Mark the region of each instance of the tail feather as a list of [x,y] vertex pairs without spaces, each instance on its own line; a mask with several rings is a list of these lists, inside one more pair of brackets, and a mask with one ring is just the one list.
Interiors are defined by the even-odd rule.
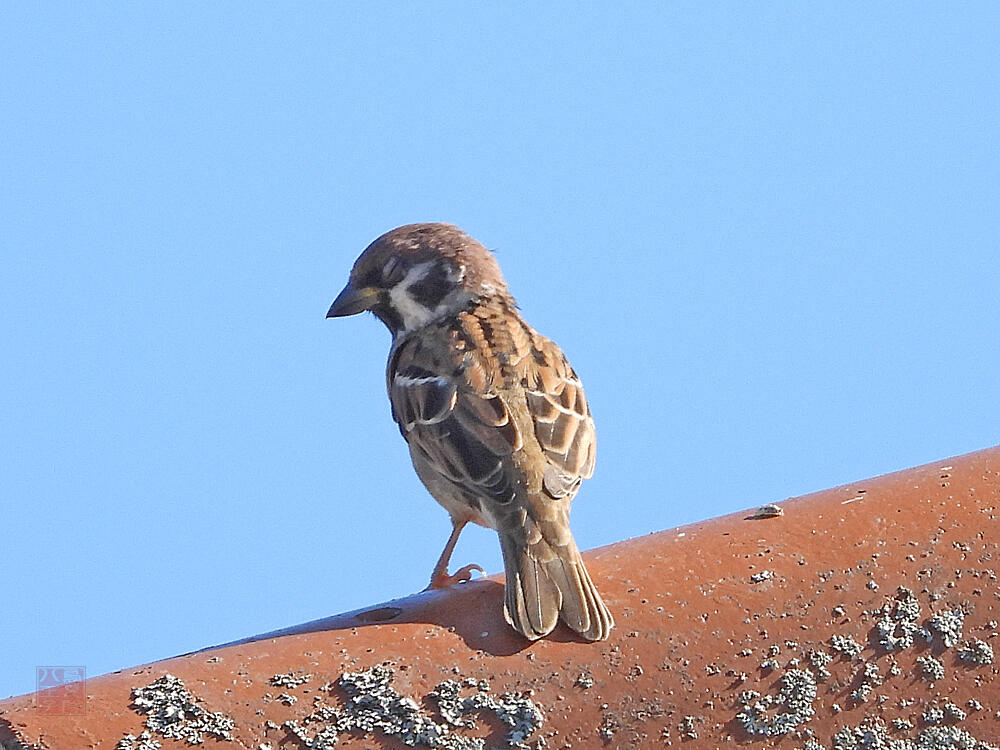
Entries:
[[571,541],[563,546],[551,546],[543,538],[528,545],[507,534],[500,534],[506,574],[504,615],[507,621],[517,630],[531,640],[541,638],[553,630],[560,618],[570,628],[590,641],[606,640],[614,624],[613,617],[601,598],[588,573],[576,545]]
[[[595,641],[607,639],[614,624],[614,619],[607,607],[604,603],[586,568],[581,559],[578,568],[581,578],[580,586],[585,595],[588,607],[589,621],[588,626],[584,629],[579,631],[587,640]],[[577,555],[579,560],[579,551]]]

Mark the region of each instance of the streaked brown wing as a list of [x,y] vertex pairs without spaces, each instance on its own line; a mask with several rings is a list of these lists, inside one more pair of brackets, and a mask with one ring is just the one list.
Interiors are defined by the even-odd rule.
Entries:
[[541,336],[537,336],[525,381],[528,405],[534,423],[535,433],[548,461],[543,478],[543,487],[552,498],[573,497],[583,479],[592,476],[596,457],[596,436],[593,422],[581,382],[557,345]]
[[488,498],[500,504],[510,503],[515,498],[515,484],[512,474],[510,456],[522,447],[522,438],[505,404],[491,386],[475,388],[466,374],[461,353],[447,346],[422,345],[417,340],[403,343],[390,364],[387,381],[393,416],[411,447],[424,455],[439,472],[465,494],[473,498]]

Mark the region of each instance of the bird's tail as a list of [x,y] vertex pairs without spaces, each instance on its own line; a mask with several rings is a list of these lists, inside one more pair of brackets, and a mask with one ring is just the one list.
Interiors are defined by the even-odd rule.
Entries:
[[589,641],[606,640],[614,624],[613,617],[603,601],[588,573],[575,543],[571,537],[565,545],[551,545],[543,538],[526,542],[501,532],[500,539],[506,572],[504,614],[508,623],[527,638],[533,640],[543,637],[552,631],[560,618],[570,628]]

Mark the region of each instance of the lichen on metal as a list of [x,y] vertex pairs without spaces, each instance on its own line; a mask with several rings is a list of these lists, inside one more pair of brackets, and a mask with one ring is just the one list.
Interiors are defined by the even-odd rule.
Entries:
[[[881,718],[868,716],[857,726],[843,728],[834,735],[832,746],[833,750],[998,750],[996,747],[976,738],[966,731],[954,726],[933,726],[925,728],[914,738],[893,738],[887,725]],[[902,727],[895,725],[896,730]]]
[[681,722],[679,728],[679,733],[684,740],[694,740],[698,738],[696,723],[698,722],[698,717],[691,715],[686,715]]
[[946,701],[943,706],[943,708],[946,720],[955,721],[961,721],[967,719],[967,713],[960,707],[950,701]]
[[126,735],[118,744],[118,750],[146,750],[158,747],[159,743],[152,734],[158,734],[165,738],[180,740],[192,745],[203,743],[206,736],[221,740],[231,741],[234,720],[221,712],[210,712],[201,706],[179,678],[167,673],[149,685],[132,689],[132,706],[138,713],[146,715],[144,724],[147,730],[138,736]]
[[[543,719],[539,708],[526,696],[507,693],[496,696],[490,693],[486,680],[444,680],[426,696],[435,703],[443,721],[437,721],[426,713],[416,701],[400,694],[392,685],[394,671],[386,665],[378,665],[358,672],[346,672],[334,683],[348,695],[343,707],[328,705],[317,699],[312,712],[304,717],[287,721],[281,726],[296,737],[307,750],[329,750],[337,744],[340,735],[348,733],[394,738],[411,747],[421,746],[441,750],[486,750],[486,740],[459,734],[455,729],[470,729],[476,726],[474,714],[490,712],[506,727],[505,748],[529,749],[527,742],[542,725]],[[463,696],[463,690],[472,690]]]
[[930,655],[925,655],[916,657],[916,661],[920,668],[920,673],[923,678],[931,682],[934,682],[941,679],[945,676],[945,666],[941,661]]
[[810,651],[808,655],[809,665],[813,672],[818,682],[825,682],[832,676],[827,667],[833,660],[833,657],[827,652],[819,649]]
[[[778,696],[761,696],[753,691],[745,692],[741,697],[744,706],[735,717],[748,734],[763,736],[778,736],[790,733],[809,721],[815,713],[813,706],[817,693],[817,683],[815,677],[807,670],[790,670],[781,676],[781,689]],[[782,711],[770,713],[775,707],[784,707]]]
[[273,675],[268,681],[271,686],[287,688],[295,688],[308,683],[313,679],[313,675],[302,671],[297,672],[291,672]]
[[[817,683],[833,679],[829,667],[836,652],[859,664],[855,670],[851,697],[855,705],[866,703],[887,679],[903,673],[894,655],[877,662],[880,652],[898,652],[918,645],[917,634],[923,644],[938,643],[935,653],[955,647],[961,638],[965,614],[956,606],[936,613],[921,627],[919,600],[910,589],[899,585],[892,600],[868,614],[878,618],[870,633],[869,645],[876,651],[871,658],[864,659],[865,647],[849,633],[837,633],[829,638],[829,651],[818,649],[805,651],[806,663],[811,671],[790,670],[781,677],[779,695],[762,697],[758,691],[744,690],[737,699],[742,706],[735,718],[749,736],[766,737],[805,732],[815,747],[822,747],[807,725],[815,712],[814,704],[817,699]],[[967,719],[967,712],[950,700],[926,704],[920,718],[925,728],[914,738],[890,737],[886,718],[870,716],[856,726],[841,727],[833,737],[833,750],[856,750],[872,748],[891,750],[946,750],[953,748],[984,750],[990,747],[964,730],[954,729],[953,724]],[[993,662],[992,645],[980,639],[971,639],[958,648],[958,657],[970,666],[984,666]],[[930,653],[916,657],[915,662],[922,676],[931,681],[941,680],[946,675],[943,662]],[[914,727],[913,723],[904,717],[891,718],[892,729],[897,733]],[[772,657],[781,651],[777,645],[771,645],[764,653]],[[969,701],[970,710],[984,710],[979,701]],[[900,708],[913,704],[917,700],[900,698]],[[933,601],[941,597],[927,590],[928,597]],[[843,710],[836,704],[830,704],[834,714]],[[881,707],[889,699],[882,695],[878,702]]]
[[852,700],[856,703],[863,703],[868,702],[872,693],[876,687],[883,684],[883,678],[875,661],[866,661],[858,671],[858,686],[851,694]]
[[919,603],[914,593],[906,586],[899,586],[894,600],[883,606],[882,615],[876,623],[875,630],[878,644],[887,651],[902,650],[914,645],[916,636],[921,633],[925,638],[930,635],[928,631],[917,624],[921,611]]
[[131,734],[127,734],[115,745],[115,750],[160,750],[162,743],[154,737],[152,733],[147,729],[142,732],[137,736]]
[[[462,681],[448,680],[438,685],[429,695],[436,700],[441,716],[455,726],[463,727],[474,726],[474,722],[467,718],[471,714],[487,711],[492,712],[508,729],[506,739],[509,747],[519,748],[525,747],[524,743],[543,723],[542,714],[535,704],[527,697],[506,692],[498,698],[489,693],[489,684],[484,680],[477,681],[468,679]],[[463,687],[476,689],[471,695],[461,696],[460,691]]]
[[929,750],[999,750],[996,746],[977,739],[966,731],[953,726],[937,726],[922,730],[915,742],[909,747],[904,746],[902,750]]
[[952,609],[936,613],[929,619],[929,627],[932,632],[940,637],[945,647],[950,648],[956,645],[962,637],[962,630],[965,616],[961,609]]
[[761,671],[766,672],[771,672],[777,670],[781,668],[781,664],[775,659],[767,659],[761,663],[760,667]]
[[595,684],[593,676],[588,672],[581,672],[577,677],[574,684],[584,690],[591,688]]
[[988,643],[979,639],[974,639],[959,649],[958,653],[960,658],[965,662],[982,666],[992,664],[994,660],[994,652],[992,646]]
[[840,653],[850,658],[854,658],[860,656],[864,647],[851,636],[840,634],[834,634],[830,639],[830,646],[835,652]]

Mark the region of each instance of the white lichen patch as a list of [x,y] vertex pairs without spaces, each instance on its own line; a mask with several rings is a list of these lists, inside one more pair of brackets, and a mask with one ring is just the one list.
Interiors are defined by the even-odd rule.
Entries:
[[953,726],[930,727],[921,732],[915,742],[911,742],[907,745],[902,746],[901,750],[999,750],[996,746],[977,739],[966,731]]
[[682,738],[686,740],[693,740],[698,738],[696,723],[699,719],[698,717],[692,715],[684,716],[679,726],[679,732]]
[[290,673],[275,674],[269,680],[269,684],[276,687],[289,688],[295,688],[308,683],[313,679],[313,675],[303,672],[288,672]]
[[137,736],[131,734],[127,734],[115,745],[115,750],[160,750],[162,743],[155,739],[149,730],[145,730]]
[[[747,733],[756,736],[778,736],[788,734],[808,722],[814,714],[813,704],[817,694],[817,685],[815,677],[809,672],[804,670],[790,670],[781,677],[781,689],[778,696],[761,696],[754,691],[747,691],[741,695],[741,701],[744,705],[736,717]],[[777,707],[783,709],[773,713]]]
[[967,713],[962,708],[951,702],[947,701],[943,706],[944,713],[947,720],[954,721],[962,721],[966,719]]
[[527,741],[542,725],[543,717],[537,706],[528,697],[507,693],[497,696],[489,692],[488,682],[471,680],[442,682],[427,696],[437,705],[442,721],[437,721],[425,712],[419,703],[398,693],[392,686],[393,670],[386,666],[379,665],[360,672],[343,674],[335,683],[348,695],[343,707],[327,705],[318,700],[312,713],[298,720],[288,721],[281,726],[298,738],[306,750],[330,750],[337,744],[340,734],[349,733],[397,739],[408,747],[422,746],[439,750],[486,750],[486,741],[478,737],[466,737],[454,730],[475,727],[474,714],[490,713],[506,727],[505,748],[528,749]]
[[775,575],[773,571],[767,570],[763,570],[750,576],[750,583],[760,583],[774,578]]
[[833,750],[860,750],[865,749],[888,750],[890,740],[888,727],[883,720],[877,717],[866,717],[860,724],[854,727],[845,727],[835,734],[832,741]]
[[[833,738],[833,750],[998,750],[994,746],[977,739],[967,732],[954,726],[934,726],[926,728],[914,738],[893,738],[883,720],[876,717],[867,717],[858,726],[842,728]],[[895,724],[896,731],[905,727]]]
[[870,698],[874,688],[883,684],[883,680],[878,668],[877,662],[869,661],[858,671],[859,682],[858,686],[851,694],[852,700],[857,703],[862,703],[867,702]]
[[840,653],[851,658],[855,658],[861,655],[863,647],[849,635],[835,634],[830,638],[830,646],[835,652]]
[[812,650],[808,655],[809,665],[816,677],[817,681],[824,682],[830,678],[831,674],[827,667],[833,660],[833,657],[825,651],[821,650]]
[[960,658],[966,662],[982,666],[988,665],[994,663],[994,652],[992,646],[983,640],[976,639],[967,643],[960,648],[958,652]]
[[[468,717],[473,714],[491,711],[507,728],[506,740],[509,747],[518,748],[526,747],[525,742],[543,723],[543,717],[539,709],[529,698],[509,693],[496,697],[489,692],[489,685],[485,680],[477,681],[467,679],[461,682],[451,680],[440,683],[430,695],[436,702],[443,718],[455,726],[474,726],[475,722]],[[473,688],[474,692],[464,697],[460,695],[461,688]]]
[[875,717],[867,717],[857,726],[843,728],[834,735],[832,746],[834,750],[998,750],[995,747],[977,739],[967,732],[953,726],[932,726],[921,731],[916,738],[891,738],[888,727],[882,719]]
[[151,737],[153,732],[165,738],[179,740],[192,745],[204,743],[206,736],[228,741],[232,740],[233,719],[220,712],[210,712],[198,704],[197,700],[188,690],[180,679],[170,674],[166,674],[149,685],[132,690],[132,706],[138,713],[146,715],[145,726],[147,731],[137,738],[128,735],[119,742],[120,750],[154,750],[160,743]]
[[917,635],[922,634],[926,637],[927,631],[917,624],[920,616],[920,607],[916,597],[910,589],[900,585],[892,602],[886,603],[875,626],[875,637],[878,644],[887,651],[900,650],[913,646]]
[[962,630],[964,622],[964,613],[958,609],[953,609],[933,614],[929,621],[929,627],[934,634],[940,637],[945,647],[950,648],[956,645],[962,637]]
[[[875,704],[860,725],[842,726],[832,739],[832,750],[1000,750],[953,726],[965,720],[969,711],[986,711],[980,702],[971,699],[965,709],[938,693],[932,703],[925,694],[899,696],[898,704],[901,709],[921,704],[923,713],[909,713],[909,717],[885,715],[892,691],[881,695],[875,691],[885,683],[904,674],[903,664],[909,665],[910,674],[934,683],[946,677],[944,650],[955,648],[961,642],[965,613],[953,604],[927,617],[921,613],[919,598],[908,588],[902,585],[879,609],[862,612],[861,622],[868,622],[867,645],[857,642],[858,633],[840,632],[831,635],[827,648],[806,646],[801,661],[810,671],[790,671],[782,678],[779,695],[762,697],[758,691],[746,690],[737,697],[741,708],[735,718],[750,736],[769,737],[789,734],[816,744],[807,747],[823,747],[808,723],[814,712],[818,682],[830,682],[834,691],[847,693],[854,705],[843,708],[835,702],[827,705],[834,715],[861,704]],[[965,641],[954,654],[969,667],[994,664],[993,646],[985,640],[973,639]],[[837,655],[850,659],[854,677],[845,689],[844,676],[831,674],[847,665],[842,663],[832,668]],[[761,668],[766,672],[776,668],[775,657],[784,652],[778,645],[766,649]],[[901,652],[931,645],[933,650],[916,657],[915,666]],[[941,601],[943,593],[924,589],[930,601]],[[996,621],[989,621],[984,628],[996,632]],[[785,647],[794,651],[799,644],[785,640]],[[788,660],[787,670],[800,663],[798,658]],[[846,608],[839,606],[837,615],[846,615]],[[899,736],[920,729],[916,736]],[[909,679],[907,686],[920,685]],[[753,653],[747,648],[740,656]]]
[[931,725],[937,724],[944,720],[945,716],[944,710],[940,707],[936,705],[933,705],[924,710],[921,715],[921,720],[924,724]]
[[931,682],[942,679],[945,675],[945,668],[943,663],[939,660],[932,656],[918,656],[916,661],[920,668],[920,673],[923,678]]
[[968,714],[961,708],[950,701],[946,701],[941,705],[933,705],[928,707],[921,715],[921,719],[924,724],[931,725],[936,725],[945,722],[955,722],[964,720]]

